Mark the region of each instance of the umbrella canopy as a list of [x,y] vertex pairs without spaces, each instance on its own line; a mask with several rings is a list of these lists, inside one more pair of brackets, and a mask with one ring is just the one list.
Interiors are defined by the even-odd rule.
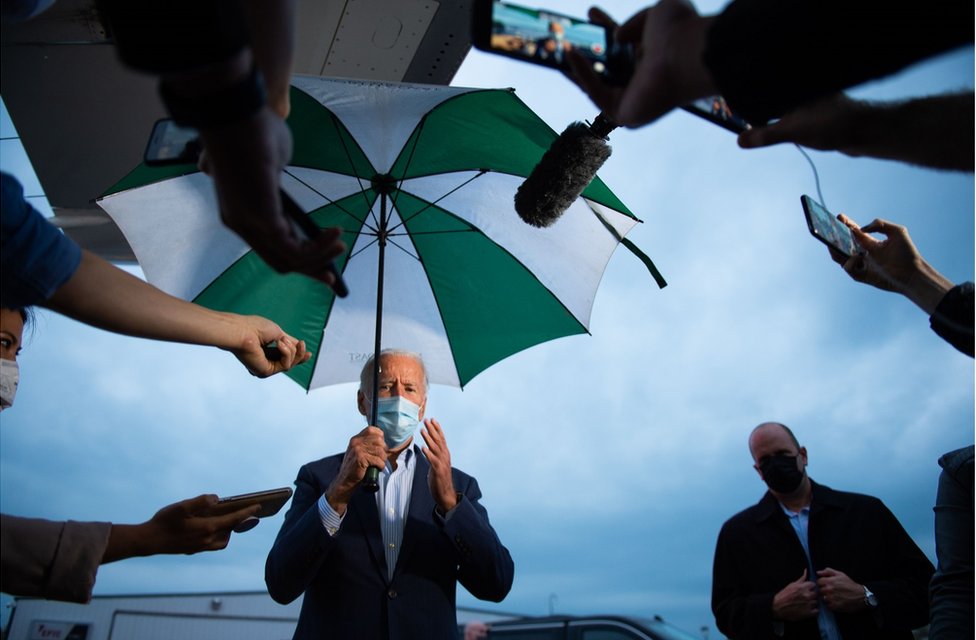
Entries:
[[277,274],[220,222],[211,180],[191,166],[137,168],[98,201],[122,229],[149,281],[169,293],[215,309],[267,316],[307,343],[314,359],[287,374],[307,389],[358,380],[363,363],[375,352],[379,293],[382,297],[382,345],[408,349],[422,354],[432,383],[462,386],[491,365],[534,344],[587,331],[595,293],[613,251],[638,220],[597,177],[555,225],[540,229],[524,224],[514,210],[513,195],[557,135],[509,90],[382,83],[296,76],[293,80],[290,125],[294,140],[294,154],[281,184],[318,227],[341,226],[349,252],[337,261],[351,294],[338,300],[327,287],[299,274]]

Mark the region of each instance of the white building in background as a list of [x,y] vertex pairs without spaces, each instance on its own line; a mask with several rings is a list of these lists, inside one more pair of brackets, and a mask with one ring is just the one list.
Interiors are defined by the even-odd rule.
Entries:
[[[303,602],[301,597],[287,606],[273,601],[267,592],[224,592],[219,593],[111,596],[94,596],[89,604],[84,605],[32,598],[15,598],[5,640],[291,640]],[[511,614],[460,607],[456,613],[460,626],[471,620],[490,622],[519,617]]]

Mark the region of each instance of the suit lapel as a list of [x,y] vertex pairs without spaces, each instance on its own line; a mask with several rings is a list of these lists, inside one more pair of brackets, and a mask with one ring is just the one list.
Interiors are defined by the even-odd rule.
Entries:
[[388,573],[376,501],[376,494],[367,492],[359,488],[355,492],[349,506],[349,510],[354,512],[361,524],[365,543],[368,548],[374,564],[384,583],[388,583]]
[[434,507],[433,499],[428,488],[427,478],[430,467],[429,463],[418,447],[414,449],[415,462],[413,483],[406,522],[395,574],[403,563],[404,558],[408,556],[414,547],[418,536],[422,528],[421,524],[427,522]]

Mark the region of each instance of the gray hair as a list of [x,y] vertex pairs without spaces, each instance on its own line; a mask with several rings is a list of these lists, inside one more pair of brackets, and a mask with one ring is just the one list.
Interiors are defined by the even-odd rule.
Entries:
[[[388,356],[398,356],[411,358],[419,364],[423,373],[424,390],[425,396],[429,386],[429,380],[426,367],[420,354],[408,350],[395,348],[388,348],[380,351],[378,356],[381,360]],[[365,364],[361,371],[359,391],[368,396],[372,393],[374,365],[373,365],[375,356],[371,356]]]

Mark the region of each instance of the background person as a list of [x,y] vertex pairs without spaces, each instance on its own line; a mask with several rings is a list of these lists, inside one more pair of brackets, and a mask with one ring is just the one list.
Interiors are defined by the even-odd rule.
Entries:
[[[336,638],[457,640],[456,587],[459,582],[476,598],[499,602],[511,591],[515,564],[490,524],[476,479],[451,466],[450,453],[440,423],[426,418],[421,433],[426,447],[413,445],[413,435],[427,408],[427,377],[421,358],[413,353],[386,349],[381,354],[377,425],[367,427],[351,438],[346,452],[308,463],[299,470],[293,500],[266,563],[266,583],[272,598],[285,605],[305,593],[294,638]],[[360,413],[366,417],[371,407],[373,359],[363,369],[357,400]],[[373,494],[357,489],[370,465],[381,469],[378,492]]]
[[[212,494],[181,501],[162,508],[148,521],[135,525],[123,525],[104,522],[59,522],[0,514],[0,571],[4,593],[83,603],[90,601],[99,565],[127,558],[160,554],[185,554],[222,549],[227,546],[233,527],[257,512],[261,505],[254,505],[229,513],[219,514],[214,508],[219,498]],[[21,349],[24,325],[29,316],[28,311],[0,308],[0,411],[12,406],[19,381],[17,357]]]
[[724,522],[717,540],[713,569],[712,608],[719,630],[732,640],[854,638],[861,640],[911,640],[912,630],[928,623],[928,584],[933,572],[932,565],[883,503],[875,497],[833,490],[812,481],[807,474],[807,451],[784,424],[763,422],[750,433],[749,446],[755,469],[769,489],[760,501]]

